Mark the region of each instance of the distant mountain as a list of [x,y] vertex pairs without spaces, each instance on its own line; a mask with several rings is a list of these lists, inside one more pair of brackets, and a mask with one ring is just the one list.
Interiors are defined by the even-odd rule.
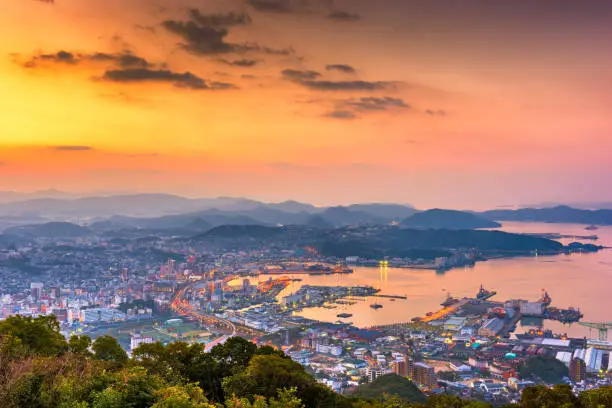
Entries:
[[383,218],[389,222],[402,220],[416,213],[418,211],[413,207],[408,205],[375,203],[369,204],[354,204],[347,207],[350,211],[354,211],[366,213],[379,218]]
[[376,400],[382,400],[394,397],[411,402],[417,402],[419,403],[427,401],[425,395],[421,392],[417,386],[406,378],[394,374],[390,374],[376,378],[376,380],[370,383],[364,384],[359,387],[351,394],[358,397]]
[[320,213],[320,216],[329,223],[337,227],[342,226],[350,226],[372,224],[377,224],[381,225],[389,223],[382,217],[379,217],[363,211],[355,211],[345,207],[337,206],[339,207],[331,207],[326,209]]
[[48,223],[13,227],[6,230],[4,234],[31,237],[60,238],[70,238],[86,236],[92,232],[89,228],[66,222],[52,222]]
[[416,213],[401,222],[401,227],[421,229],[438,229],[461,230],[488,228],[496,228],[501,226],[501,224],[471,213],[452,210],[434,209]]
[[322,211],[323,209],[314,206],[310,204],[302,203],[293,200],[289,200],[284,202],[278,203],[267,204],[267,207],[278,210],[288,213],[314,213]]
[[550,208],[527,208],[516,210],[493,210],[480,213],[480,215],[488,219],[495,220],[518,221],[542,222],[551,223],[576,223],[590,225],[590,224],[601,225],[612,225],[612,210],[588,210],[578,209],[567,206],[558,206]]
[[214,237],[215,238],[229,238],[233,239],[238,238],[267,238],[276,236],[283,233],[283,229],[279,227],[271,227],[252,225],[225,225],[216,227],[199,236],[194,238]]
[[333,229],[334,225],[319,214],[315,214],[310,217],[304,224],[305,226],[317,229]]

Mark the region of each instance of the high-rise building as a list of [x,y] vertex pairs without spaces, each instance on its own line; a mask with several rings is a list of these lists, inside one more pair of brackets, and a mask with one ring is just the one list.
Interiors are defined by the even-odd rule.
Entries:
[[43,283],[39,282],[32,282],[30,285],[30,292],[32,296],[36,299],[39,299],[42,294],[42,290],[44,286]]
[[[404,358],[404,359],[400,361],[396,361],[393,363],[392,370],[393,368],[393,373],[399,376],[406,377],[411,377],[411,372],[410,374],[408,369],[409,365],[409,361],[413,362],[405,357]],[[411,368],[414,364],[410,364]]]
[[414,364],[414,373],[412,379],[414,382],[427,388],[431,389],[436,387],[437,380],[434,368],[428,365],[423,363],[418,362]]
[[587,368],[585,361],[579,358],[574,358],[570,361],[569,370],[569,376],[572,381],[577,383],[583,381],[586,377]]

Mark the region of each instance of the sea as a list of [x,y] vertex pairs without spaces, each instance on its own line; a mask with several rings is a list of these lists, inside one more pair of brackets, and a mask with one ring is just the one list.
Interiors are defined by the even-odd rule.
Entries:
[[[543,256],[530,256],[499,259],[477,262],[475,266],[452,269],[444,272],[418,269],[381,267],[354,267],[354,273],[333,275],[292,275],[300,282],[294,282],[280,294],[279,298],[297,291],[303,285],[336,286],[368,285],[381,289],[381,294],[403,296],[407,299],[369,298],[354,298],[354,305],[337,305],[333,308],[306,308],[296,314],[319,321],[334,322],[341,320],[362,328],[411,321],[411,319],[439,309],[449,293],[454,297],[475,296],[481,284],[486,288],[498,292],[491,300],[503,301],[513,299],[537,300],[545,289],[552,298],[551,306],[562,308],[572,307],[579,308],[584,315],[583,322],[612,322],[612,249],[605,249],[595,253]],[[583,224],[564,224],[505,222],[499,230],[516,233],[554,233],[569,236],[558,240],[564,244],[577,241],[612,247],[612,226],[600,228],[594,231],[587,231]],[[569,324],[539,319],[525,319],[518,325],[516,334],[534,328],[551,329],[554,333],[566,334],[571,337],[597,338],[597,331],[575,324]],[[598,241],[582,240],[576,237],[598,235]],[[353,314],[350,318],[340,319],[336,316],[342,313]],[[374,309],[369,306],[378,302],[383,308]],[[261,276],[262,281],[269,276]]]

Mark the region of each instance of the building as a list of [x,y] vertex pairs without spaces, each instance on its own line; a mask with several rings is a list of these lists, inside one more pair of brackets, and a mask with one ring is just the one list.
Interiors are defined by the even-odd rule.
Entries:
[[437,383],[437,379],[434,368],[426,364],[418,362],[414,364],[412,380],[416,383],[426,388],[431,389],[436,388]]
[[405,358],[399,361],[395,361],[392,366],[393,373],[399,376],[405,377],[409,377],[408,368],[408,360],[409,359]]
[[489,337],[495,337],[503,329],[504,323],[502,319],[496,317],[491,319],[486,320],[478,331],[478,335]]
[[153,341],[153,337],[149,336],[143,336],[139,334],[135,334],[131,336],[130,341],[130,350],[132,351],[138,347],[143,344],[151,344],[155,341]]
[[525,302],[520,302],[520,311],[522,315],[529,316],[542,316],[544,311],[544,304],[540,302]]
[[368,382],[372,382],[376,380],[379,377],[388,374],[387,370],[377,366],[369,366],[367,367],[366,368],[366,376],[368,380]]
[[585,361],[579,358],[575,358],[570,361],[569,368],[569,376],[571,380],[576,383],[583,381],[586,377],[587,367]]
[[38,299],[41,297],[43,288],[44,287],[43,283],[39,282],[32,282],[30,285],[30,292],[33,298]]
[[108,322],[118,321],[126,319],[127,315],[119,310],[106,308],[93,308],[91,309],[85,309],[80,312],[80,320],[85,323]]

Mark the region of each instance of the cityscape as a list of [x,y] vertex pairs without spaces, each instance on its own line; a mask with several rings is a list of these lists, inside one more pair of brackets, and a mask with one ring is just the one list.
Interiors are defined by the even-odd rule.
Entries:
[[0,408],[612,408],[612,122],[609,118],[612,107],[612,1],[605,0],[0,0],[0,291]]

